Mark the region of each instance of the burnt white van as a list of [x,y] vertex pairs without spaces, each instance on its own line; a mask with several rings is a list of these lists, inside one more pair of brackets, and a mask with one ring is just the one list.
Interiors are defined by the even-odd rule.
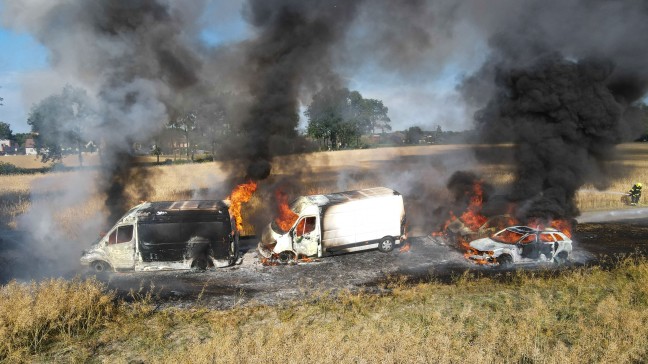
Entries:
[[277,257],[280,262],[285,263],[300,256],[315,257],[373,249],[377,249],[382,252],[389,252],[404,240],[406,219],[402,195],[386,186],[322,195],[300,196],[289,207],[297,218],[289,229],[283,230],[274,220],[264,229],[257,251],[266,258]]
[[228,210],[228,206],[224,201],[204,200],[188,200],[184,201],[148,202],[136,206],[126,213],[109,231],[106,235],[98,239],[89,250],[83,252],[80,262],[96,271],[121,271],[134,270],[139,271],[165,269],[204,269],[215,266],[228,266],[235,263],[239,255],[238,241],[239,237]]

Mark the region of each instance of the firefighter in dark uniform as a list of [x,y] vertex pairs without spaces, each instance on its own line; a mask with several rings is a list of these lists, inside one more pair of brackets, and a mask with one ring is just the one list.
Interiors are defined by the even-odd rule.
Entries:
[[632,205],[636,205],[639,201],[641,196],[642,185],[641,183],[637,183],[630,189],[629,193],[631,202]]

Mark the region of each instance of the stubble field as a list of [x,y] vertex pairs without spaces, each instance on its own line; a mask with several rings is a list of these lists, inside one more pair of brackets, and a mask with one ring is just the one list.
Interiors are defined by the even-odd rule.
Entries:
[[[97,281],[48,280],[30,284],[11,282],[0,289],[0,360],[8,362],[37,361],[92,362],[367,362],[518,362],[522,363],[607,362],[648,362],[648,263],[642,256],[612,260],[605,267],[585,267],[561,271],[507,272],[492,278],[459,275],[448,284],[433,280],[413,285],[394,277],[378,295],[360,291],[341,293],[322,292],[307,299],[273,306],[257,305],[216,312],[202,305],[200,298],[186,308],[159,308],[156,298],[135,288],[128,299],[118,298]],[[410,199],[418,180],[443,187],[443,182],[432,180],[462,169],[477,170],[487,181],[497,186],[512,182],[509,147],[500,145],[498,153],[479,153],[477,158],[466,146],[427,146],[318,153],[296,160],[276,160],[272,184],[291,179],[293,166],[302,164],[299,188],[301,193],[322,193],[381,185],[409,190],[403,192]],[[218,163],[151,167],[150,200],[204,198],[224,198],[225,173]],[[56,197],[77,174],[96,174],[93,170],[50,173],[46,175],[0,176],[0,216],[3,232],[22,227],[18,217],[30,209],[33,199]],[[601,191],[586,185],[576,196],[580,210],[621,209],[620,195],[636,181],[648,181],[648,144],[621,145],[620,153],[610,164],[615,172],[608,187]],[[78,221],[104,210],[101,196],[92,193],[90,198],[56,212],[56,219],[71,241],[82,236]],[[247,209],[258,208],[263,201],[257,197]],[[136,195],[129,204],[138,204]]]

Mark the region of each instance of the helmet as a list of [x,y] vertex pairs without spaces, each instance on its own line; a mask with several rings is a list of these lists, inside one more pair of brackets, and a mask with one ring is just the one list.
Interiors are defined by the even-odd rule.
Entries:
[[640,183],[636,183],[636,186],[640,188],[642,187],[642,184]]

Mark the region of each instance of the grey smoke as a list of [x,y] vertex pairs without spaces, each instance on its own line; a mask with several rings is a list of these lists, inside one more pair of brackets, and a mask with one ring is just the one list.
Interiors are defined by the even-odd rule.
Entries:
[[[107,217],[95,216],[88,221],[78,222],[84,226],[109,226],[126,211],[131,199],[146,200],[151,189],[148,182],[151,176],[147,169],[136,168],[132,147],[135,142],[148,142],[167,123],[179,93],[198,83],[201,63],[197,41],[197,23],[205,3],[200,1],[189,4],[160,0],[114,1],[110,0],[61,2],[5,1],[3,23],[15,29],[28,31],[49,49],[51,67],[68,78],[69,83],[86,88],[94,97],[95,117],[83,120],[85,137],[96,142],[101,149],[101,168],[93,184],[85,173],[73,174],[62,195],[53,200],[33,197],[31,210],[20,218],[20,226],[30,235],[25,238],[33,253],[48,261],[38,273],[53,272],[70,265],[69,261],[59,259],[61,255],[78,257],[79,250],[93,240],[97,231],[89,232],[81,228],[83,234],[70,243],[56,221],[57,214],[88,199],[96,192],[104,196]],[[77,185],[97,185],[98,191]],[[58,245],[57,254],[47,254]]]

